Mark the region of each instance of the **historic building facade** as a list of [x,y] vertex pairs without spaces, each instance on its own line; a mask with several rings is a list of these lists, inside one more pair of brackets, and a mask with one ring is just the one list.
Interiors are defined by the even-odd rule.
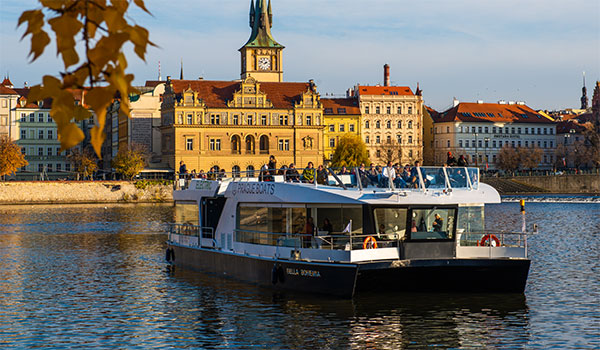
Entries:
[[241,49],[241,81],[177,80],[167,79],[161,107],[162,160],[177,171],[182,160],[189,171],[208,171],[213,167],[236,173],[247,171],[251,174],[268,162],[270,154],[275,156],[279,167],[293,163],[299,168],[306,166],[309,161],[319,165],[323,159],[323,109],[319,94],[313,81],[302,83],[282,82],[282,51],[284,47],[275,41],[271,34],[272,13],[265,0],[251,1],[250,16],[250,25],[252,32],[248,41]]
[[6,136],[13,140],[17,140],[19,136],[19,132],[16,119],[15,110],[19,96],[19,92],[15,89],[9,78],[5,78],[0,85],[0,136]]
[[497,154],[503,146],[520,147],[537,147],[543,151],[543,155],[540,168],[544,169],[552,168],[554,161],[554,150],[556,146],[556,124],[553,120],[546,117],[522,103],[484,103],[480,101],[476,103],[467,103],[455,101],[455,106],[434,116],[434,156],[436,165],[442,165],[447,161],[447,152],[452,152],[456,159],[461,155],[465,155],[471,166],[476,166],[493,170],[497,159]]
[[336,147],[341,137],[348,133],[360,135],[361,119],[361,112],[359,107],[357,98],[351,97],[349,98],[322,98],[321,101],[323,105],[323,123],[324,127],[323,134],[324,158],[324,162],[327,163],[331,160]]
[[412,163],[417,160],[423,161],[423,102],[419,89],[415,94],[408,86],[389,86],[389,68],[385,65],[384,86],[369,86],[357,85],[353,91],[353,95],[357,97],[362,115],[361,136],[367,147],[371,162],[375,164],[383,164],[385,157],[382,152],[394,152],[399,154],[391,158],[402,164]]

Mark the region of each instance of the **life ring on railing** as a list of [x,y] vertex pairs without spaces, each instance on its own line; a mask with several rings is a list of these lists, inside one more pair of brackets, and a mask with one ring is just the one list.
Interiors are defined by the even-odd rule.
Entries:
[[478,242],[478,246],[486,246],[486,244],[488,240],[490,241],[489,245],[491,245],[493,247],[499,247],[501,244],[500,240],[493,234],[485,234],[487,235],[483,236],[480,242]]
[[377,243],[376,239],[372,236],[367,236],[363,242],[363,249],[377,249]]

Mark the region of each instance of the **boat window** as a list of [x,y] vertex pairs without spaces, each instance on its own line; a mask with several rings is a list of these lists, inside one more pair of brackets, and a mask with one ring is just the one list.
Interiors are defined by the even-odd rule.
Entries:
[[376,208],[374,211],[375,224],[377,229],[377,237],[382,239],[401,240],[405,238],[407,217],[407,208]]
[[455,209],[451,208],[430,208],[426,209],[411,209],[411,231],[410,236],[411,240],[442,240],[453,239],[453,231],[455,215]]
[[323,236],[323,235],[338,234],[362,234],[363,230],[362,207],[358,206],[352,207],[323,207],[316,206],[310,208],[314,220],[317,227],[317,234]]
[[470,206],[468,207],[459,207],[458,211],[457,226],[457,233],[464,233],[475,232],[479,233],[484,231],[484,206]]
[[184,203],[186,202],[176,202],[175,209],[175,222],[178,223],[184,224],[186,223],[192,225],[199,225],[199,213],[198,206],[196,202]]

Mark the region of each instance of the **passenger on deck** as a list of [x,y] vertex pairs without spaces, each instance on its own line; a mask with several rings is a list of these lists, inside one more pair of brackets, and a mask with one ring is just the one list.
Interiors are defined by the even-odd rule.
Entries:
[[312,238],[313,238],[315,229],[314,221],[313,221],[312,217],[308,217],[305,226],[303,240],[304,244],[305,242],[304,247],[310,247]]
[[351,174],[349,170],[345,167],[347,166],[343,166],[339,172],[338,171],[338,175],[347,175]]
[[220,179],[223,179],[227,177],[225,169],[221,169],[218,175],[219,180]]
[[210,180],[216,180],[216,175],[214,166],[213,168],[212,166],[207,174],[207,179]]
[[370,184],[370,185],[374,185],[378,184],[378,173],[374,165],[372,164],[371,164],[369,169],[367,172],[367,176],[369,180]]
[[299,174],[295,167],[294,163],[292,163],[289,165],[289,169],[287,171],[286,181],[297,182],[299,182],[300,175]]
[[268,164],[268,168],[270,175],[276,175],[277,169],[277,162],[274,156],[272,155],[270,155]]
[[182,161],[180,161],[179,172],[180,179],[181,178],[185,178],[185,174],[187,174],[187,168],[184,162]]
[[460,155],[460,156],[457,162],[457,165],[463,167],[468,167],[468,162],[464,155]]
[[457,165],[457,163],[456,158],[451,154],[453,153],[449,152],[447,154],[447,159],[446,164],[451,167]]
[[322,231],[326,231],[328,235],[332,235],[331,234],[333,231],[333,227],[329,219],[327,218],[325,218],[323,222],[323,224]]
[[307,166],[304,170],[302,174],[302,182],[310,183],[314,183],[315,179],[316,172],[314,166],[312,162],[308,162]]
[[284,164],[278,171],[277,175],[283,175],[285,180],[286,174],[287,176],[288,167]]
[[262,181],[273,181],[273,179],[268,169],[268,165],[266,164],[262,166],[259,173],[259,180]]
[[417,229],[415,220],[412,220],[411,228],[411,232],[417,232]]
[[317,170],[317,183],[322,185],[326,185],[328,182],[328,172],[324,167],[323,165],[319,165],[318,169]]
[[370,184],[369,175],[368,177],[368,172],[366,171],[364,163],[362,163],[358,169],[358,174],[357,174],[363,187],[368,187]]
[[392,181],[396,178],[396,174],[395,170],[392,166],[392,165],[391,161],[388,161],[387,166],[383,169],[382,173],[382,177],[381,186],[386,188],[390,186],[390,181]]

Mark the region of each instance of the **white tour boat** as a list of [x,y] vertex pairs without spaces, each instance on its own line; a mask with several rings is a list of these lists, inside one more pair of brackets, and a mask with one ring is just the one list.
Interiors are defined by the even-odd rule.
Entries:
[[268,174],[261,179],[250,174],[229,173],[211,180],[201,179],[179,180],[174,195],[176,206],[176,223],[170,225],[166,259],[177,266],[214,273],[260,285],[286,290],[321,293],[347,297],[365,291],[395,291],[524,292],[530,264],[527,254],[527,232],[496,232],[484,228],[484,204],[500,202],[500,196],[494,188],[479,181],[478,168],[416,167],[412,181],[388,181],[380,176],[376,178],[356,168],[349,174],[339,175],[330,170],[318,177],[321,184],[289,181],[296,177]]

